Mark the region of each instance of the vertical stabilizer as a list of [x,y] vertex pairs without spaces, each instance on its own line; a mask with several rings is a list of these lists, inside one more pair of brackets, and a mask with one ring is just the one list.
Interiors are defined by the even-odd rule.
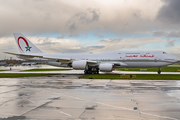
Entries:
[[40,50],[32,43],[23,35],[20,33],[13,33],[17,44],[18,48],[21,54],[22,53],[42,53],[42,51]]

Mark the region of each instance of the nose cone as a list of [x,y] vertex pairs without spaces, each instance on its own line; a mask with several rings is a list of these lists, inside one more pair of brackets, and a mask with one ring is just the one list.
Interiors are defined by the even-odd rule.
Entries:
[[178,62],[178,59],[173,56],[172,56],[168,54],[167,53],[164,57],[165,60],[170,63],[173,64]]
[[173,63],[177,63],[178,61],[178,59],[172,56],[171,57]]
[[179,62],[179,61],[176,57],[175,59],[175,63]]

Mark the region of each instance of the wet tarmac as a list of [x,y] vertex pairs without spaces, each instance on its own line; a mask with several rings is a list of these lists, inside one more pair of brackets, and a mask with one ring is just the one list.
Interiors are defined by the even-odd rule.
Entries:
[[0,78],[0,120],[68,120],[180,120],[180,81],[166,80],[119,80],[85,79],[78,79],[78,77],[74,75],[64,76],[57,76],[41,77],[27,78]]

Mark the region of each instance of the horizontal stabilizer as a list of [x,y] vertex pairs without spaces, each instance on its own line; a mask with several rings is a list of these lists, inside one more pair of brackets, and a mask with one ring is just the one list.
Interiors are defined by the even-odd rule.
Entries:
[[51,57],[40,55],[29,54],[21,53],[16,53],[4,52],[4,53],[18,56],[25,57],[29,57],[27,58],[33,57],[31,58],[35,57],[47,59],[56,60],[56,62],[60,62],[64,61],[68,62],[69,60],[69,62],[73,59],[67,58],[63,58]]
[[30,57],[34,58],[32,57],[36,57],[43,58],[43,56],[36,55],[26,54],[20,53],[16,53],[4,52],[4,53],[18,56]]

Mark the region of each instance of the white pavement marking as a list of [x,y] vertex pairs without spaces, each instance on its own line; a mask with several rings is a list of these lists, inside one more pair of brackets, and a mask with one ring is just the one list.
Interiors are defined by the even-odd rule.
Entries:
[[118,108],[131,111],[135,111],[133,109],[123,108],[125,107],[120,107],[112,105],[106,104],[101,102],[91,101],[92,102],[93,102],[103,105],[111,107]]
[[162,116],[151,114],[143,112],[139,112],[142,114],[144,114],[156,117],[169,119],[174,120],[178,120],[178,119],[170,117],[164,116]]
[[69,114],[61,111],[56,110],[59,112],[63,114],[71,117],[72,115]]
[[[118,74],[157,74],[157,72],[147,72],[133,71],[113,71],[113,73]],[[180,74],[180,72],[161,72],[161,74]]]
[[27,100],[33,103],[37,103],[31,100]]

